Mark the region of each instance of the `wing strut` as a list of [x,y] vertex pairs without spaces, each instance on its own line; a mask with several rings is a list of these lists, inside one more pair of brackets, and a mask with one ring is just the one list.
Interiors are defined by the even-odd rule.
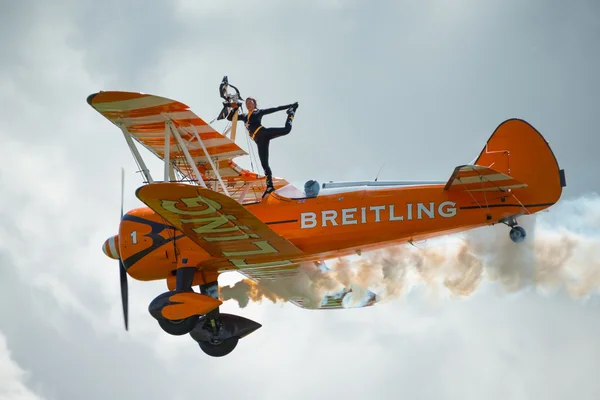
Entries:
[[214,164],[212,158],[209,153],[205,146],[196,128],[193,124],[190,124],[191,127],[196,138],[201,145],[203,150],[221,185],[225,193],[229,198],[231,196],[230,195],[226,186],[222,180],[221,176],[218,169]]
[[145,163],[138,150],[134,144],[131,135],[123,123],[119,123],[117,124],[122,131],[127,143],[143,173],[148,183],[152,183],[154,182],[151,176],[150,172]]
[[245,184],[241,193],[238,200],[239,203],[242,204],[244,199],[246,196],[250,188],[250,186],[249,184]]
[[164,155],[164,181],[167,182],[170,180],[171,165],[170,164],[170,146],[171,148],[170,139],[170,131],[166,123],[165,125],[165,132]]
[[178,130],[173,126],[173,122],[170,118],[164,123],[171,131],[177,140],[186,158],[188,163],[192,169],[198,180],[201,185],[205,188],[207,187],[197,167],[186,146],[178,132]]
[[178,124],[163,113],[163,115],[166,119],[165,128],[165,152],[164,156],[165,166],[165,182],[168,182],[168,167],[170,146],[167,127],[168,125],[178,141],[183,151],[190,166],[191,167],[201,183],[203,187],[207,187],[196,166],[187,148],[179,134],[179,130],[183,132],[192,133],[200,144],[204,152],[204,153],[221,185],[225,194],[229,197],[230,195],[227,188],[222,179],[218,169],[215,165],[208,151],[195,126],[191,124],[188,126],[183,126]]

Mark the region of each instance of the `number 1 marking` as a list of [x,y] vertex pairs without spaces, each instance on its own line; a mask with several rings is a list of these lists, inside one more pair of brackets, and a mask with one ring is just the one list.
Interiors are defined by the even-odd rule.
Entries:
[[137,244],[137,238],[136,240],[137,233],[136,231],[132,231],[130,235],[132,238],[132,242],[133,244]]

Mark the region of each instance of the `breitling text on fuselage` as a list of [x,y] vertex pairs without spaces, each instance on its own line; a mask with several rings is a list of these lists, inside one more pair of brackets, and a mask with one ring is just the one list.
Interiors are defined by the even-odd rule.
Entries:
[[456,216],[457,212],[456,203],[449,201],[444,201],[436,205],[436,202],[422,203],[409,203],[402,205],[392,204],[345,208],[337,210],[333,209],[325,210],[318,212],[305,212],[301,213],[301,228],[305,229],[309,228],[345,225],[372,223],[376,223],[386,221],[409,221],[415,219],[420,220],[424,218],[428,218],[432,219],[437,217],[450,218]]

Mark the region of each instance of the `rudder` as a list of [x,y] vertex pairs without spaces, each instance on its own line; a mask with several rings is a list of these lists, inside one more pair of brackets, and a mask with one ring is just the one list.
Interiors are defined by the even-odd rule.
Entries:
[[564,171],[560,169],[557,161],[548,143],[544,138],[535,128],[525,121],[520,119],[509,119],[498,126],[489,139],[474,164],[491,168],[526,184],[525,188],[515,190],[514,194],[521,203],[538,211],[551,206],[558,201],[562,193],[562,188],[566,186]]

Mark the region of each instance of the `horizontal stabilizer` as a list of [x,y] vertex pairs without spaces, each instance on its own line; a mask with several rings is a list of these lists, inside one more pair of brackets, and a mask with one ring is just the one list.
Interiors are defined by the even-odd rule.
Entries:
[[226,260],[237,269],[241,269],[293,264],[286,258],[301,255],[302,251],[274,231],[243,206],[230,197],[198,186],[180,183],[159,182],[146,185],[137,189],[136,196],[148,206],[191,239],[213,257]]
[[514,189],[527,187],[527,185],[505,174],[488,167],[477,165],[464,165],[456,167],[452,175],[445,185],[444,190],[453,191],[484,192],[482,191],[506,191],[510,189]]

